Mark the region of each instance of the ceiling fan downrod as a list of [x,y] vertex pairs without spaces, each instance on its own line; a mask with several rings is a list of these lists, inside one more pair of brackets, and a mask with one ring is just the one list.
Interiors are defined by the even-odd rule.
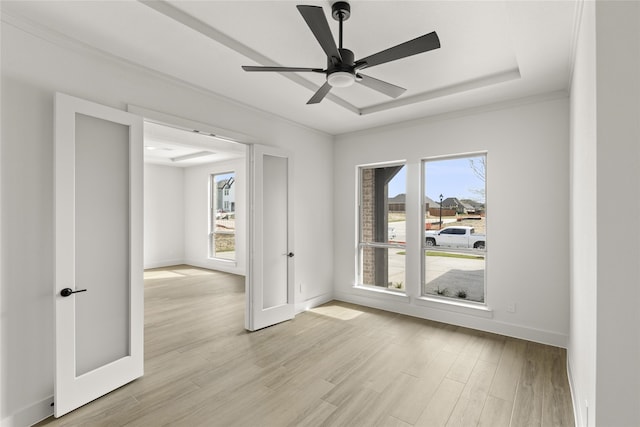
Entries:
[[332,17],[339,22],[339,49],[343,49],[343,22],[349,19],[350,15],[350,6],[348,2],[343,1],[339,1],[332,4]]

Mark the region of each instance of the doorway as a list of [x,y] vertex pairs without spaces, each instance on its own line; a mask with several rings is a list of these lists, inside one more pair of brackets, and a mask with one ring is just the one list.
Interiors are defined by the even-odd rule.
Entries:
[[[194,152],[165,156],[170,163],[190,162],[216,154],[216,150],[226,154],[234,149],[220,150],[219,142],[236,142],[214,135],[215,128],[153,112],[148,115],[149,111],[129,105],[127,112],[57,92],[55,102],[56,239],[55,316],[55,415],[59,417],[143,375],[144,369],[143,350],[144,308],[142,283],[144,222],[143,217],[144,151],[175,151],[179,149],[198,149]],[[208,254],[209,236],[207,217],[212,210],[209,202],[210,165],[180,169],[166,168],[160,175],[167,179],[167,169],[182,177],[177,186],[169,179],[157,186],[152,203],[147,202],[147,212],[157,214],[160,220],[153,222],[154,232],[146,235],[163,238],[175,231],[178,237],[177,259],[169,261],[201,266],[209,271],[234,268],[245,273],[245,328],[252,331],[293,318],[293,275],[289,274],[276,281],[257,281],[252,279],[268,276],[276,270],[293,271],[292,218],[289,200],[292,170],[289,154],[282,150],[255,144],[241,135],[234,147],[241,148],[244,156],[236,155],[238,173],[233,175],[236,186],[245,176],[246,195],[237,199],[245,204],[233,204],[240,231],[249,231],[246,238],[239,238],[235,252],[244,251],[252,254],[224,259],[225,265],[212,265],[221,259],[200,258]],[[108,221],[113,213],[118,207],[120,222],[104,227],[105,237],[118,236],[123,245],[110,245],[101,259],[129,254],[129,261],[121,263],[123,274],[120,281],[126,295],[118,300],[111,311],[129,320],[118,334],[125,349],[103,365],[94,364],[77,374],[78,313],[87,311],[91,303],[101,311],[104,305],[100,295],[110,291],[109,282],[85,281],[92,285],[91,292],[76,281],[78,269],[86,268],[76,250],[79,245],[96,238],[80,219],[90,218],[95,225]],[[145,149],[143,117],[155,124],[182,123],[157,132],[168,132],[187,129],[194,134],[204,133],[198,128],[207,129],[206,140],[183,142],[176,150]],[[287,298],[274,304],[265,304],[261,296],[270,295],[283,288]],[[189,181],[192,177],[197,178],[204,169],[203,190]],[[286,221],[268,221],[274,211],[286,214]],[[265,254],[280,254],[277,262],[263,263]],[[73,215],[76,207],[91,209],[91,215]],[[204,217],[203,221],[190,219],[191,205],[197,206],[193,211]],[[194,230],[199,234],[194,245],[186,243]],[[189,228],[190,224],[204,224],[205,232]],[[163,246],[157,242],[146,247],[156,249]],[[241,208],[253,212],[251,216],[241,214]],[[190,199],[191,192],[197,193],[197,203]],[[86,192],[83,188],[93,188],[96,192]],[[92,333],[91,337],[103,338],[100,334]],[[165,144],[176,143],[171,137]],[[74,294],[93,297],[82,299]],[[87,271],[95,273],[95,265]],[[106,195],[117,197],[115,202]],[[279,245],[286,240],[286,248]],[[112,265],[106,260],[102,265]]]
[[246,234],[247,226],[246,203],[246,145],[225,140],[202,132],[186,130],[146,121],[144,128],[144,269],[185,264],[244,276],[246,272]]

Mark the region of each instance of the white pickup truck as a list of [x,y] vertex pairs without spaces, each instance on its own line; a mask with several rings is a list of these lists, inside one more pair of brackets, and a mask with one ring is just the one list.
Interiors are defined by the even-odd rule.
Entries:
[[475,234],[474,228],[469,226],[450,226],[441,230],[429,231],[425,231],[426,246],[436,246],[459,247],[466,248],[485,249],[485,240],[486,238],[484,234]]

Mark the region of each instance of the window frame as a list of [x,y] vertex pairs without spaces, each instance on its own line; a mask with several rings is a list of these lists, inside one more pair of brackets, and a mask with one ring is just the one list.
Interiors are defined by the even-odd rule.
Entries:
[[[216,177],[227,175],[233,175],[228,179],[233,179],[232,186],[235,182],[237,173],[235,170],[230,170],[226,171],[209,173],[208,224],[208,259],[222,262],[237,263],[237,257],[227,258],[217,256],[217,251],[215,250],[216,238],[216,234],[229,234],[234,236],[234,252],[237,245],[237,234],[234,228],[234,232],[224,233],[216,232],[216,222],[218,218],[216,216],[218,208],[218,192],[216,180]],[[223,189],[222,193],[228,195],[229,191],[228,189]]]
[[[358,201],[356,209],[357,237],[357,257],[356,282],[355,287],[377,292],[407,296],[406,269],[406,257],[404,266],[405,278],[404,289],[397,289],[364,283],[364,248],[397,249],[401,249],[407,252],[407,247],[406,243],[397,243],[364,241],[364,234],[362,217],[363,201],[362,173],[366,169],[371,169],[400,166],[407,168],[407,164],[406,160],[369,164],[357,165],[357,193]],[[407,180],[405,180],[404,187],[406,195],[407,185]],[[406,201],[405,203],[405,213],[406,211]]]
[[[430,304],[444,304],[464,310],[469,309],[476,311],[485,317],[490,317],[492,312],[488,303],[488,282],[487,278],[488,264],[488,251],[485,245],[484,255],[483,290],[484,302],[462,300],[439,295],[425,294],[424,289],[426,278],[426,264],[427,260],[426,251],[430,248],[427,247],[423,232],[420,242],[420,277],[418,301],[424,302],[418,305],[433,306]],[[489,158],[488,151],[479,151],[459,154],[428,157],[420,159],[420,203],[421,219],[422,223],[426,217],[426,190],[425,186],[426,180],[426,164],[431,161],[462,159],[484,156],[486,166]],[[486,174],[485,177],[484,185],[485,197],[485,218],[487,214],[488,186]],[[485,220],[485,239],[488,234],[488,225]]]

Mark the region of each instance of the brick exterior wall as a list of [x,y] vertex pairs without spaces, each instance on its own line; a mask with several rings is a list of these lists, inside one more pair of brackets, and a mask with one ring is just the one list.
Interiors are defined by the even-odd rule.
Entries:
[[[362,169],[361,178],[361,211],[362,241],[374,242],[375,208],[375,169],[369,168],[367,169]],[[375,265],[374,252],[373,248],[363,248],[363,265],[362,269],[363,275],[362,280],[364,284],[375,284]]]

